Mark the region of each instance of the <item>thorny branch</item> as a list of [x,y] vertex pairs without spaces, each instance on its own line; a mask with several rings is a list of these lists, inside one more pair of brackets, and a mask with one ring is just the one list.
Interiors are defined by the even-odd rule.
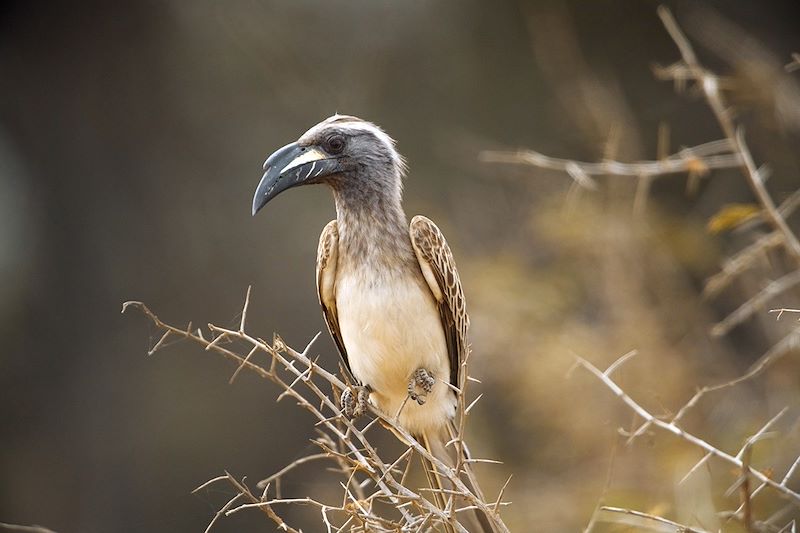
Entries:
[[715,336],[721,336],[726,334],[737,325],[743,322],[758,311],[762,309],[766,303],[776,296],[800,284],[800,269],[791,272],[768,284],[759,292],[718,323],[713,326],[710,333]]
[[522,150],[514,152],[484,151],[479,156],[481,161],[495,163],[523,164],[548,169],[566,172],[579,184],[591,189],[596,189],[597,185],[592,176],[612,175],[636,178],[648,177],[653,178],[666,175],[686,172],[700,174],[705,174],[712,169],[739,168],[743,163],[741,156],[733,150],[733,146],[728,140],[721,140],[690,148],[685,148],[674,154],[659,160],[628,163],[608,160],[592,163],[550,157],[532,150]]
[[[747,531],[779,531],[778,527],[770,529],[753,519],[752,500],[766,488],[770,487],[787,500],[796,508],[800,507],[800,494],[788,487],[789,483],[800,466],[800,457],[796,458],[779,483],[774,481],[770,475],[754,469],[750,463],[752,448],[758,442],[774,435],[771,431],[776,422],[786,414],[789,408],[784,408],[763,425],[757,432],[748,438],[735,456],[729,454],[686,431],[676,423],[707,392],[728,388],[754,377],[776,358],[782,352],[775,350],[766,354],[747,374],[723,384],[702,389],[686,403],[669,422],[650,413],[623,391],[610,377],[611,373],[630,358],[630,354],[624,354],[603,372],[584,359],[576,356],[576,365],[586,369],[603,383],[635,413],[645,421],[632,438],[642,433],[642,428],[654,426],[673,434],[702,450],[705,455],[681,478],[680,485],[712,458],[717,458],[737,468],[742,473],[726,492],[728,497],[738,490],[741,495],[741,503],[735,511],[719,513],[723,516],[741,521]],[[638,525],[643,528],[668,531],[694,531],[699,533],[705,531],[679,524],[660,516],[629,509],[601,506],[594,513],[587,532],[591,532],[591,526],[598,521],[608,521]],[[630,519],[599,516],[598,510],[636,518]],[[750,477],[761,481],[755,490],[751,490]],[[649,527],[642,519],[661,525],[661,527]],[[663,529],[665,525],[676,529]],[[785,527],[793,527],[791,522]],[[781,527],[780,531],[788,530]]]
[[756,167],[753,157],[745,141],[743,129],[734,122],[731,111],[720,90],[719,77],[706,69],[701,65],[690,43],[678,25],[669,9],[664,6],[659,6],[658,13],[666,29],[679,49],[683,61],[665,69],[656,69],[656,75],[663,79],[669,79],[683,83],[689,78],[701,87],[705,98],[726,137],[743,161],[742,169],[756,197],[764,210],[769,221],[783,236],[788,251],[796,260],[800,262],[800,242],[791,230],[785,220],[779,213],[766,188],[763,177],[764,170]]
[[577,364],[587,370],[596,377],[604,384],[626,405],[650,425],[675,435],[692,445],[702,450],[710,458],[717,458],[730,464],[738,470],[743,471],[788,499],[800,507],[800,494],[789,488],[785,482],[776,482],[763,473],[743,463],[741,456],[742,452],[734,456],[715,447],[704,440],[686,431],[673,421],[666,421],[653,415],[634,400],[615,382],[609,377],[608,373],[602,371],[583,358],[577,356]]
[[[284,522],[277,510],[286,505],[315,506],[327,531],[418,531],[447,524],[457,532],[467,531],[458,521],[458,513],[470,508],[483,510],[498,531],[508,531],[499,514],[507,481],[495,499],[486,499],[479,490],[465,453],[464,424],[472,404],[466,403],[467,361],[461,373],[457,433],[448,444],[459,452],[456,468],[447,468],[393,421],[371,408],[373,420],[360,429],[340,413],[337,403],[324,393],[317,382],[325,382],[337,393],[347,385],[318,365],[307,355],[314,340],[301,352],[291,349],[276,336],[272,344],[244,332],[250,295],[248,291],[238,331],[210,325],[210,339],[199,330],[175,328],[163,322],[139,301],[124,305],[138,307],[164,334],[150,352],[163,348],[170,337],[190,340],[233,361],[238,366],[230,379],[231,383],[245,369],[279,385],[283,390],[279,399],[288,396],[317,417],[320,436],[315,442],[321,451],[296,460],[258,484],[263,494],[255,495],[246,484],[227,472],[195,489],[226,482],[237,492],[212,518],[208,531],[222,517],[248,509],[258,509],[284,531],[299,531]],[[721,128],[724,138],[670,154],[661,146],[656,160],[625,163],[608,158],[595,163],[554,158],[529,149],[512,152],[487,151],[480,154],[482,162],[519,164],[565,172],[581,187],[597,189],[596,177],[608,175],[631,177],[648,186],[637,187],[636,202],[641,203],[640,193],[646,195],[652,179],[683,172],[694,178],[708,174],[710,170],[740,168],[762,210],[755,223],[767,222],[773,229],[727,260],[720,273],[707,280],[705,295],[715,296],[772,249],[782,248],[800,265],[800,243],[785,220],[798,205],[797,193],[778,208],[766,188],[766,169],[757,167],[741,127],[737,124],[722,92],[727,86],[720,77],[703,66],[669,10],[662,6],[657,12],[679,50],[682,59],[671,66],[655,69],[656,77],[673,81],[679,90],[689,82],[697,85]],[[789,486],[800,468],[799,455],[779,480],[751,466],[750,451],[759,441],[771,435],[772,428],[786,412],[784,408],[752,435],[734,456],[682,428],[683,417],[708,394],[731,388],[760,375],[768,366],[800,345],[800,328],[794,329],[764,354],[746,373],[732,380],[699,389],[670,419],[653,415],[630,396],[610,376],[634,354],[626,354],[603,372],[581,357],[576,361],[607,387],[643,421],[637,429],[627,435],[629,443],[652,427],[676,436],[702,452],[702,457],[686,474],[681,482],[714,459],[733,467],[738,475],[728,494],[740,493],[739,507],[726,516],[740,521],[746,530],[794,531],[794,523],[768,529],[754,518],[752,501],[767,488],[786,499],[795,507],[800,507],[800,493]],[[279,487],[283,477],[300,465],[323,460],[333,461],[342,475],[343,500],[330,505],[309,497],[284,498]],[[586,532],[598,522],[620,522],[660,531],[705,532],[651,513],[603,505],[611,474],[611,466],[603,498],[593,514]],[[714,333],[722,335],[751,316],[773,297],[800,283],[796,269],[769,284],[715,327]],[[408,474],[414,455],[425,457],[452,484],[452,489],[437,492],[448,501],[444,508],[436,504],[437,491],[409,488]],[[391,430],[409,448],[393,460],[383,460],[365,435],[377,423]],[[380,514],[377,503],[388,503],[398,511],[393,517]],[[243,341],[249,349],[240,352],[229,347],[228,341]],[[786,70],[800,69],[800,57],[795,53]],[[267,355],[269,366],[253,363],[255,358]],[[461,476],[468,476],[476,490],[470,491]],[[456,510],[456,496],[467,505]],[[800,311],[780,308],[779,313]]]
[[[736,277],[752,267],[760,259],[765,257],[773,250],[784,246],[783,234],[779,231],[773,231],[760,237],[725,261],[720,272],[710,277],[706,282],[703,293],[707,297],[715,296],[727,287]],[[778,208],[779,214],[785,218],[791,215],[800,204],[800,191],[796,191],[785,200]],[[757,220],[763,218],[758,216]],[[741,224],[743,229],[745,224]]]
[[[502,492],[496,499],[486,500],[472,471],[472,464],[487,460],[467,459],[464,426],[468,412],[463,393],[468,380],[465,360],[460,387],[457,433],[448,444],[457,451],[458,460],[455,468],[449,467],[433,455],[392,418],[385,416],[370,406],[373,419],[362,428],[343,415],[336,400],[322,390],[320,383],[327,383],[337,395],[348,385],[316,363],[308,353],[319,334],[299,353],[276,336],[271,344],[247,333],[245,329],[250,293],[248,289],[238,329],[230,329],[208,324],[209,337],[200,329],[180,328],[164,323],[142,302],[128,302],[123,305],[123,312],[132,307],[141,311],[163,334],[149,354],[163,348],[168,339],[189,340],[234,362],[236,366],[231,381],[244,369],[278,384],[282,391],[278,399],[289,396],[317,419],[318,438],[314,442],[322,451],[299,459],[259,483],[264,492],[258,497],[243,483],[227,472],[201,485],[196,491],[224,481],[235,489],[237,496],[228,501],[212,519],[209,529],[222,517],[247,509],[258,509],[285,531],[297,532],[281,518],[277,509],[288,504],[317,506],[327,531],[341,531],[348,527],[355,531],[415,531],[446,526],[461,533],[468,533],[460,519],[465,511],[475,509],[486,515],[497,532],[509,532],[498,511],[507,503],[502,501]],[[280,480],[290,471],[304,463],[324,459],[334,460],[342,477],[343,499],[335,504],[323,503],[308,497],[285,498],[280,495]],[[451,490],[414,489],[408,486],[407,474],[415,455],[428,460],[450,484]],[[366,433],[377,423],[388,429],[409,448],[401,456],[386,463],[371,443]],[[375,508],[377,503],[387,503],[397,511],[386,517]],[[448,503],[442,509],[431,496],[440,493]],[[267,356],[268,366],[253,362],[260,356]],[[475,491],[469,489],[462,476],[467,477]],[[244,344],[245,349],[235,349],[233,343]],[[456,509],[455,502],[462,502],[464,506]]]
[[[720,77],[703,66],[699,61],[690,42],[680,28],[668,8],[660,6],[657,13],[680,52],[681,60],[667,67],[656,67],[654,71],[657,78],[674,81],[677,90],[681,90],[690,82],[696,83],[703,95],[725,137],[693,148],[685,148],[670,156],[662,156],[664,135],[659,135],[659,160],[626,163],[610,160],[590,163],[551,157],[532,150],[522,150],[514,152],[486,151],[479,154],[482,162],[518,164],[565,172],[572,178],[576,185],[591,189],[598,189],[594,177],[608,175],[630,177],[639,180],[633,210],[644,203],[641,194],[647,194],[650,182],[657,177],[678,173],[688,173],[690,178],[705,175],[712,169],[740,168],[761,207],[759,219],[770,224],[775,231],[757,240],[725,263],[721,272],[708,280],[705,292],[707,296],[715,295],[770,250],[780,247],[800,266],[800,242],[785,220],[797,206],[798,194],[794,195],[778,208],[765,186],[767,168],[758,168],[746,140],[743,128],[737,124],[722,92],[726,85]],[[714,327],[712,334],[721,336],[748,318],[766,302],[800,283],[796,270],[776,280]],[[793,54],[793,62],[786,66],[791,71],[797,63],[798,54]]]
[[[757,360],[744,375],[726,382],[700,388],[670,420],[653,415],[634,400],[610,378],[611,373],[630,357],[627,353],[603,372],[581,357],[577,357],[577,364],[595,376],[644,422],[636,430],[627,434],[629,443],[650,428],[655,427],[672,434],[703,451],[703,456],[678,483],[682,483],[714,457],[736,468],[741,473],[725,495],[740,494],[740,504],[735,511],[719,514],[739,521],[746,531],[796,531],[795,520],[780,528],[769,524],[784,512],[786,507],[765,522],[758,522],[754,516],[752,500],[767,487],[789,501],[794,508],[800,507],[800,493],[790,488],[789,483],[800,466],[800,457],[796,458],[780,481],[774,481],[770,475],[751,467],[751,450],[760,441],[773,435],[772,428],[789,408],[784,408],[762,426],[760,430],[748,438],[735,456],[686,431],[679,424],[690,409],[697,405],[706,394],[731,388],[756,377],[779,358],[797,348],[800,341],[800,328],[795,328]],[[693,81],[700,87],[722,130],[730,147],[761,206],[763,219],[773,226],[773,231],[755,241],[726,262],[721,272],[708,280],[704,292],[707,296],[719,293],[738,275],[751,267],[754,262],[774,248],[783,247],[796,263],[800,263],[800,243],[785,221],[786,217],[796,208],[798,193],[793,194],[778,209],[764,186],[765,170],[757,168],[745,140],[742,128],[736,125],[720,91],[720,79],[700,64],[689,42],[666,7],[662,6],[657,12],[680,52],[683,60],[669,67],[656,69],[656,74],[663,79],[672,79],[680,90],[687,81]],[[800,283],[800,270],[793,270],[770,283],[712,329],[713,335],[723,335],[761,309],[767,301]],[[628,518],[609,518],[609,522],[623,522],[649,529],[669,531],[701,531],[658,516],[634,510],[601,506],[601,510]],[[549,168],[560,167],[575,177],[568,169],[569,162],[553,166],[553,161],[528,157],[524,162]],[[611,174],[634,175],[630,169],[641,169],[634,164],[628,170],[607,166],[589,167],[589,170],[603,170]],[[773,310],[780,317],[783,313],[800,311],[786,308]],[[590,525],[598,520],[596,510]],[[753,489],[752,479],[760,483]]]
[[[713,169],[740,168],[760,206],[760,214],[747,224],[766,222],[773,227],[771,232],[759,238],[726,261],[721,272],[707,280],[704,296],[717,295],[736,278],[773,250],[783,248],[796,265],[800,265],[800,242],[785,220],[797,207],[800,192],[793,193],[780,207],[776,206],[765,185],[768,169],[758,167],[746,141],[743,128],[737,124],[722,92],[728,86],[727,82],[703,66],[669,10],[662,5],[657,12],[680,52],[681,60],[668,67],[654,69],[657,77],[674,81],[677,90],[682,90],[690,81],[699,88],[724,135],[722,139],[667,155],[665,128],[660,128],[658,160],[626,163],[608,159],[597,162],[585,162],[551,157],[532,150],[509,152],[487,151],[480,154],[480,159],[486,162],[524,165],[564,172],[574,180],[573,187],[598,188],[596,177],[611,175],[637,179],[634,213],[640,213],[652,179],[670,174],[688,173],[690,180],[706,175]],[[786,411],[782,410],[749,439],[735,457],[683,429],[679,424],[687,413],[707,394],[728,389],[757,377],[771,364],[800,345],[800,328],[795,328],[757,360],[745,374],[726,382],[700,388],[670,420],[652,415],[620,388],[611,378],[611,374],[633,354],[626,354],[603,372],[584,359],[578,357],[578,364],[592,373],[644,421],[636,430],[626,434],[629,443],[652,427],[671,433],[703,451],[703,456],[684,477],[684,481],[712,458],[728,463],[742,474],[730,489],[741,493],[741,504],[729,517],[738,519],[747,531],[795,531],[794,520],[782,528],[769,528],[754,519],[751,501],[767,487],[800,507],[800,494],[788,486],[800,465],[799,456],[779,482],[750,466],[750,450],[760,440],[770,435],[769,430]],[[712,335],[723,335],[761,310],[769,300],[800,284],[800,271],[795,268],[772,281],[712,329]],[[590,532],[595,523],[602,520],[637,524],[646,529],[666,531],[700,531],[659,516],[628,509],[601,506],[607,491],[607,486],[586,530]],[[785,67],[790,71],[800,68],[800,55],[793,54],[791,63]],[[800,312],[795,309],[780,309],[778,316],[786,312]],[[752,480],[759,482],[753,490]]]
[[599,510],[608,515],[601,518],[602,521],[628,523],[631,525],[642,525],[642,523],[652,522],[658,525],[668,527],[663,531],[676,531],[684,533],[709,533],[704,530],[697,529],[689,527],[656,515],[635,510],[606,506],[602,506]]

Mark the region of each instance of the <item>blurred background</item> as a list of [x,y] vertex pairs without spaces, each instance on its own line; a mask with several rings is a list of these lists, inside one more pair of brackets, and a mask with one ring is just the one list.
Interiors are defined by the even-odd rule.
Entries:
[[[171,324],[236,324],[246,290],[251,283],[250,332],[269,339],[274,331],[299,348],[324,327],[313,283],[318,233],[335,211],[325,188],[305,188],[283,195],[253,220],[249,212],[264,157],[336,111],[375,121],[392,135],[411,166],[404,199],[408,214],[425,213],[442,227],[458,260],[472,317],[473,367],[485,396],[470,420],[475,454],[505,461],[480,471],[491,493],[513,472],[506,519],[514,531],[576,531],[587,523],[606,483],[618,427],[636,423],[604,386],[580,370],[568,376],[576,353],[603,367],[633,348],[640,353],[615,375],[627,391],[658,415],[676,411],[699,386],[737,376],[796,326],[791,316],[776,322],[767,308],[800,306],[800,294],[785,292],[723,337],[709,334],[716,323],[792,266],[779,248],[762,257],[718,297],[703,298],[703,283],[725,259],[769,230],[762,224],[713,233],[706,224],[729,203],[754,203],[747,183],[737,170],[715,171],[692,181],[679,174],[654,181],[645,214],[632,216],[635,179],[603,178],[599,191],[569,195],[572,179],[557,172],[479,162],[482,150],[531,148],[553,156],[595,161],[607,154],[624,161],[656,158],[659,127],[669,126],[670,152],[723,137],[701,98],[654,79],[651,68],[680,58],[656,15],[657,2],[369,1],[136,1],[4,2],[0,8],[0,478],[0,522],[40,524],[59,532],[202,531],[229,494],[189,491],[224,469],[256,481],[313,450],[311,419],[289,402],[275,403],[276,387],[248,374],[228,385],[233,368],[223,359],[181,343],[148,358],[159,334],[137,313],[120,314],[121,302],[140,299]],[[729,76],[729,89],[757,160],[771,164],[770,190],[778,203],[800,187],[798,75],[782,68],[800,48],[800,3],[721,0],[669,3],[706,64]],[[681,486],[675,483],[701,455],[676,439],[653,433],[617,450],[605,503],[659,513],[714,529],[714,512],[737,507],[737,498],[722,494],[736,474],[718,463]],[[706,399],[686,420],[687,429],[731,452],[781,408],[789,405],[775,438],[758,445],[752,464],[782,474],[800,451],[800,362],[793,351],[757,380]],[[215,531],[273,530],[258,513],[240,513],[217,524]],[[286,494],[303,495],[324,479],[312,467],[283,485]],[[315,347],[329,369],[337,363],[327,332]],[[286,514],[313,531],[317,513],[299,508]],[[756,510],[763,519],[781,506],[765,497]]]

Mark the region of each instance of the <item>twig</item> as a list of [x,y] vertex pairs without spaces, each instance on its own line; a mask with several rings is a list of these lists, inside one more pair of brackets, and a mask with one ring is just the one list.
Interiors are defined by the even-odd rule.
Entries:
[[[798,456],[790,467],[785,475],[781,480],[780,484],[785,486],[792,477],[800,465],[800,456]],[[750,496],[751,500],[761,492],[766,486],[766,484],[762,483],[754,490],[753,490]],[[743,504],[732,514],[737,515],[743,511]]]
[[744,303],[733,312],[718,323],[713,326],[711,330],[712,335],[716,336],[720,336],[724,335],[737,325],[743,322],[764,306],[768,301],[786,291],[800,284],[800,269],[789,273],[770,283],[754,296]]
[[195,494],[206,488],[211,485],[219,481],[226,480],[228,479],[228,475],[222,475],[208,480],[203,483],[199,486],[192,490],[192,494]]
[[[668,32],[679,49],[686,72],[700,87],[707,102],[714,114],[725,136],[743,160],[741,167],[756,197],[764,210],[769,221],[783,236],[787,250],[796,260],[800,262],[800,242],[791,230],[783,217],[778,212],[774,203],[765,186],[761,171],[757,168],[749,148],[744,139],[744,131],[734,123],[731,113],[720,91],[719,81],[718,77],[704,68],[699,62],[690,43],[678,25],[671,12],[667,7],[662,5],[658,9],[658,14]],[[657,69],[655,74],[664,79],[676,79],[674,72],[669,69]]]
[[604,512],[628,515],[655,522],[662,525],[670,526],[670,529],[664,530],[665,531],[688,533],[710,533],[703,530],[694,528],[684,525],[678,523],[659,516],[639,511],[616,507],[603,506],[599,509]]
[[243,493],[237,493],[234,497],[229,500],[223,507],[219,509],[210,522],[204,532],[205,533],[209,533],[214,525],[220,517],[226,514],[226,513],[239,498],[243,497]]
[[742,457],[743,461],[742,474],[742,480],[740,489],[743,511],[743,523],[746,531],[752,533],[753,529],[753,524],[751,504],[751,497],[749,475],[751,455],[751,447],[749,443],[745,447],[744,452]]
[[782,308],[778,309],[773,309],[768,312],[773,313],[777,313],[776,320],[780,320],[783,314],[786,313],[800,313],[800,309],[785,308]]
[[578,183],[589,188],[597,188],[591,177],[605,175],[626,176],[636,178],[648,177],[652,179],[660,176],[686,172],[697,172],[704,173],[711,169],[739,168],[743,163],[741,156],[733,151],[733,146],[727,141],[714,141],[696,147],[683,149],[676,153],[658,160],[627,163],[610,160],[591,163],[551,157],[532,150],[521,150],[514,152],[486,151],[480,153],[479,159],[484,162],[528,165],[567,173]]
[[724,263],[721,271],[708,279],[706,282],[703,293],[707,297],[711,297],[719,293],[733,281],[737,275],[751,267],[755,260],[763,256],[772,249],[783,245],[784,241],[783,236],[779,231],[775,231],[761,237],[751,244],[744,248],[728,259]]
[[[258,508],[260,510],[276,523],[277,527],[289,533],[302,533],[290,526],[279,516],[275,512],[270,505],[259,505]],[[247,499],[253,504],[259,504],[264,503],[254,496],[247,486],[240,482],[228,472],[226,472],[228,481],[232,485]],[[243,506],[225,511],[226,517]]]
[[[598,520],[600,511],[603,507],[604,502],[611,484],[614,466],[616,461],[617,448],[618,444],[618,440],[615,439],[611,454],[603,488],[595,508],[586,527],[583,529],[584,533],[591,533]],[[611,373],[606,369],[606,375]]]
[[332,457],[327,453],[319,453],[303,457],[294,461],[274,474],[258,482],[256,486],[259,488],[263,489],[273,481],[283,476],[295,468],[303,464],[320,459],[328,459]]
[[[585,359],[578,357],[578,363],[599,379],[620,399],[637,414],[652,425],[677,436],[693,445],[741,470],[743,466],[742,461],[727,453],[714,447],[705,441],[685,431],[672,422],[666,422],[652,415],[631,398],[610,378]],[[800,494],[770,479],[763,473],[748,467],[750,474],[792,501],[800,507]]]
[[[733,281],[737,275],[750,268],[756,260],[766,255],[770,250],[784,245],[783,233],[775,230],[770,233],[761,237],[725,261],[721,271],[707,280],[703,293],[704,297],[710,297],[719,293]],[[778,208],[779,214],[785,218],[791,215],[800,205],[800,189],[791,194]],[[758,216],[754,218],[756,222],[763,222],[763,216]],[[746,222],[741,225],[741,230],[747,227],[752,223]]]
[[[459,428],[454,440],[460,459],[458,468],[450,468],[435,457],[392,419],[385,417],[370,404],[369,409],[375,420],[360,430],[340,412],[338,404],[320,389],[314,378],[320,378],[337,390],[343,390],[347,386],[340,379],[315,363],[309,352],[318,335],[311,340],[302,352],[291,349],[277,335],[271,345],[244,332],[249,300],[249,289],[238,330],[208,324],[213,337],[206,339],[200,330],[181,329],[165,324],[141,302],[127,302],[122,311],[135,306],[160,329],[177,338],[184,338],[201,345],[207,351],[215,351],[237,364],[237,372],[245,368],[279,385],[283,390],[280,397],[288,396],[315,416],[323,436],[315,442],[324,452],[298,460],[264,481],[263,486],[274,481],[278,497],[268,501],[254,496],[245,485],[228,474],[214,479],[198,488],[205,488],[208,484],[225,480],[236,488],[249,502],[224,512],[228,515],[241,509],[258,508],[283,529],[293,531],[275,512],[273,505],[288,503],[313,503],[307,500],[281,498],[279,487],[282,476],[303,462],[324,457],[335,459],[347,480],[345,486],[345,502],[365,501],[362,493],[356,501],[347,488],[358,471],[376,486],[376,492],[365,500],[379,499],[391,503],[400,515],[398,519],[382,517],[373,513],[371,505],[346,505],[339,507],[319,502],[325,525],[332,527],[329,511],[341,511],[357,523],[368,524],[376,531],[412,527],[416,528],[419,523],[449,523],[460,533],[466,533],[466,529],[454,518],[452,511],[438,507],[418,490],[412,490],[395,477],[398,464],[413,451],[427,460],[448,481],[454,493],[466,503],[465,508],[473,508],[483,513],[498,532],[509,532],[499,515],[499,503],[485,501],[469,465],[475,462],[490,462],[486,460],[465,460],[466,446],[463,440],[464,420],[469,409],[465,404],[463,394],[467,380],[465,367],[459,387]],[[391,464],[385,464],[365,435],[366,431],[378,421],[410,447],[400,458]],[[250,345],[245,357],[220,344],[235,340]],[[252,362],[252,356],[263,351],[270,359],[270,367],[266,368]],[[469,476],[471,488],[459,477],[463,473]],[[306,395],[319,402],[318,408]],[[355,490],[361,491],[359,484],[354,483]],[[329,417],[323,410],[334,414]],[[406,472],[401,472],[404,481]]]
[[689,410],[697,404],[703,396],[709,393],[726,389],[734,386],[754,378],[758,375],[776,360],[792,350],[797,346],[800,341],[800,327],[786,335],[783,339],[773,346],[754,363],[746,373],[738,377],[723,383],[703,387],[696,392],[693,396],[676,414],[672,419],[671,423],[675,424],[683,418]]

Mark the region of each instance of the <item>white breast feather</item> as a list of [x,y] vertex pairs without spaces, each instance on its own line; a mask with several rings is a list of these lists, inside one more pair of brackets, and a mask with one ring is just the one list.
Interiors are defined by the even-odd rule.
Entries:
[[340,274],[336,282],[336,302],[341,333],[354,376],[362,383],[373,388],[372,400],[386,415],[393,416],[397,413],[407,396],[407,386],[412,373],[420,367],[432,372],[437,381],[423,406],[409,400],[400,414],[400,424],[415,434],[439,431],[454,414],[456,397],[448,386],[450,372],[449,356],[440,317],[432,296],[425,282],[410,273],[379,281],[370,279],[364,268]]

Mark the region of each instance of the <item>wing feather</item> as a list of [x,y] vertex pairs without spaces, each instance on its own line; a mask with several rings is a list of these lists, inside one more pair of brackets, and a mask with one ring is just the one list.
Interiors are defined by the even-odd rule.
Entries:
[[347,354],[342,337],[337,315],[335,293],[336,288],[335,284],[338,258],[338,226],[336,220],[332,220],[326,225],[321,234],[318,249],[316,274],[319,300],[327,327],[351,378],[353,378]]
[[412,244],[423,274],[437,303],[446,337],[450,361],[451,372],[450,381],[454,386],[459,387],[459,375],[461,364],[466,357],[469,349],[467,340],[469,320],[466,310],[465,299],[458,272],[450,249],[442,233],[432,221],[418,214],[411,221],[409,231]]

